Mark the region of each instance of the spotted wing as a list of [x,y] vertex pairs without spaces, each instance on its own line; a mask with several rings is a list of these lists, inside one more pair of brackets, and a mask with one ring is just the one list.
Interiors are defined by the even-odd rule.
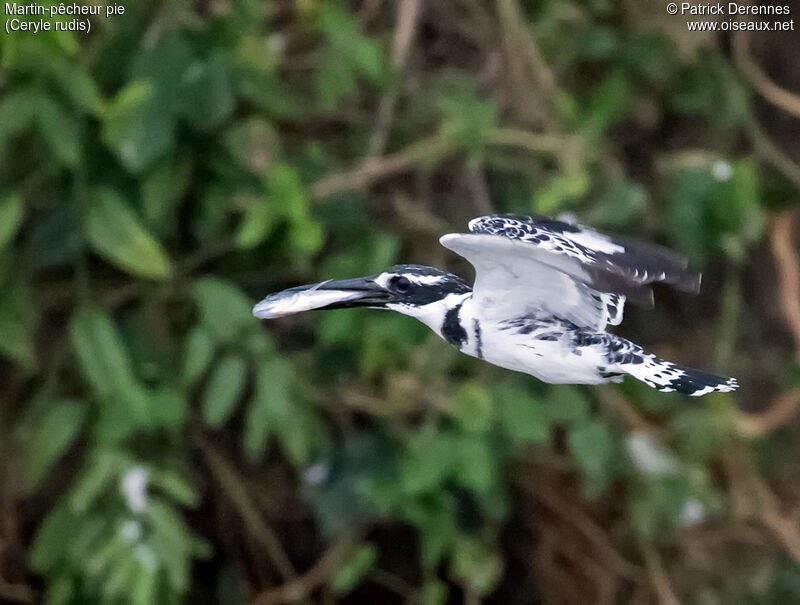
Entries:
[[551,260],[545,260],[601,291],[622,294],[633,300],[652,304],[652,292],[649,285],[660,281],[688,293],[699,292],[701,275],[688,268],[687,261],[671,251],[657,245],[610,237],[581,225],[567,223],[541,216],[491,215],[473,219],[469,224],[471,233],[501,236],[511,240],[528,244],[539,252],[549,253]]
[[476,268],[475,300],[485,314],[505,318],[543,311],[581,326],[601,331],[609,324],[617,325],[621,322],[625,298],[632,296],[640,302],[653,302],[649,283],[663,281],[694,292],[699,286],[699,276],[687,270],[685,264],[669,252],[656,246],[618,241],[591,230],[541,217],[494,216],[477,218],[470,222],[471,234],[447,234],[439,240],[446,247],[465,257]]
[[599,292],[567,272],[537,258],[538,253],[527,244],[494,235],[476,234],[448,234],[439,239],[443,245],[466,258],[476,268],[476,278],[473,290],[473,298],[484,317],[500,321],[544,313],[567,320],[578,326],[601,331],[610,323],[616,326],[621,320],[625,296]]

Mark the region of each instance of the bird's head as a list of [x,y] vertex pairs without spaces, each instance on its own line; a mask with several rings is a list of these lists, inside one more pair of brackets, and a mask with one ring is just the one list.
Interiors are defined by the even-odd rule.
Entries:
[[259,318],[275,318],[315,309],[323,310],[360,307],[389,309],[416,317],[432,327],[441,325],[441,318],[455,302],[471,292],[471,288],[457,276],[433,267],[414,265],[397,265],[377,275],[345,280],[329,281],[292,288],[268,296],[254,307],[253,314]]

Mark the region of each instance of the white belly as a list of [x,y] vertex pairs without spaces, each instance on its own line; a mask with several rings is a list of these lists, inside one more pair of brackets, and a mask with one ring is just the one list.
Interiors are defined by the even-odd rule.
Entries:
[[[459,311],[458,320],[466,338],[463,342],[456,343],[463,353],[482,359],[497,366],[531,375],[545,382],[553,383],[598,384],[610,381],[601,375],[608,364],[604,358],[604,352],[601,346],[584,346],[577,348],[570,344],[570,334],[565,334],[558,340],[542,340],[536,337],[551,332],[559,326],[551,328],[545,325],[535,332],[521,333],[519,329],[508,329],[499,319],[483,317],[469,294],[460,299],[461,305]],[[444,337],[441,330],[443,311],[435,319],[419,317]]]
[[601,374],[600,368],[606,365],[601,347],[587,346],[576,350],[568,344],[569,336],[554,341],[537,339],[534,334],[521,334],[498,330],[493,326],[482,326],[480,348],[474,336],[462,349],[464,353],[481,358],[497,366],[529,374],[543,381],[552,383],[595,384],[609,382]]

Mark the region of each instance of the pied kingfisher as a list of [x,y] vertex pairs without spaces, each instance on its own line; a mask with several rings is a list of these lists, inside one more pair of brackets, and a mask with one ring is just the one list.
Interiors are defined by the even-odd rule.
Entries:
[[549,383],[597,384],[620,381],[627,374],[662,392],[676,391],[697,397],[713,391],[729,392],[739,387],[735,380],[676,365],[645,352],[639,345],[605,331],[607,327],[621,324],[625,300],[653,305],[651,283],[662,282],[689,293],[698,292],[701,274],[687,269],[687,263],[669,251],[654,245],[612,238],[588,228],[539,216],[491,215],[471,220],[468,234],[446,234],[439,243],[467,259],[477,271],[473,288],[459,277],[436,268],[416,265],[397,265],[376,276],[299,286],[268,296],[254,307],[253,314],[259,318],[274,318],[314,309],[336,309],[362,306],[389,309],[417,318],[462,352],[507,369],[523,372]]

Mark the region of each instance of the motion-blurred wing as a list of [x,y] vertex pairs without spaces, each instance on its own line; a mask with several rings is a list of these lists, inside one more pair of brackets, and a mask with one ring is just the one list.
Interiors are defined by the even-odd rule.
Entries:
[[601,293],[557,266],[540,261],[537,257],[541,252],[524,243],[493,235],[473,234],[448,234],[439,239],[442,244],[467,259],[476,268],[476,278],[473,290],[473,298],[485,317],[501,320],[544,312],[569,321],[581,327],[588,327],[601,332],[609,322],[614,326],[621,321],[625,297],[614,294]]
[[471,234],[447,234],[439,240],[446,247],[465,257],[476,268],[475,297],[483,312],[509,316],[540,309],[579,325],[601,330],[608,324],[620,324],[626,296],[640,302],[652,304],[652,292],[648,285],[658,281],[670,284],[684,291],[695,292],[699,287],[700,275],[686,269],[686,263],[670,252],[657,246],[614,239],[582,226],[572,225],[544,217],[522,217],[503,215],[474,218],[470,223]]
[[570,224],[540,216],[491,215],[474,219],[468,224],[471,233],[494,235],[529,244],[533,248],[546,252],[562,261],[560,268],[572,268],[571,273],[578,277],[589,274],[588,284],[602,291],[625,294],[628,298],[649,300],[653,298],[647,285],[657,282],[665,283],[685,292],[696,293],[700,290],[700,273],[688,269],[687,261],[671,251],[656,245],[610,237],[581,225]]

